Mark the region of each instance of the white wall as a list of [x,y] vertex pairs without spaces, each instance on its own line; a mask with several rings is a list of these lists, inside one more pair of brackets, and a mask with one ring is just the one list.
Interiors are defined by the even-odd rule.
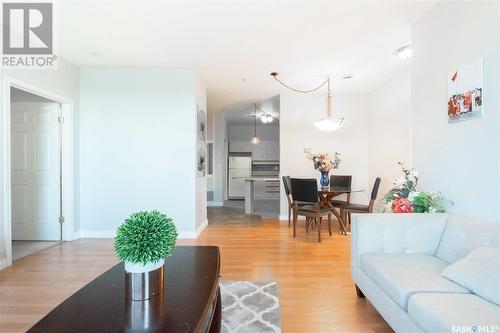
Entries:
[[[374,179],[370,179],[368,172],[368,101],[365,95],[334,95],[334,114],[346,117],[343,126],[340,130],[333,132],[322,132],[315,128],[313,122],[325,116],[325,95],[305,95],[286,92],[280,96],[280,170],[281,175],[289,175],[293,177],[310,177],[319,178],[319,172],[313,169],[312,162],[305,157],[303,148],[311,148],[313,152],[340,152],[342,160],[339,169],[332,171],[337,174],[353,174],[353,189],[364,189],[362,193],[353,194],[351,198],[352,202],[367,204],[369,196]],[[287,203],[283,189],[281,195],[281,206],[280,215],[282,219],[287,215]]]
[[[195,200],[196,204],[195,231],[195,237],[208,225],[207,214],[207,178],[205,174],[204,178],[196,176],[196,196]],[[207,97],[206,86],[198,75],[195,75],[195,107],[198,107],[204,110],[207,117],[206,121],[207,129],[207,140],[210,126],[208,122],[207,101]],[[197,149],[194,150],[196,160],[197,158]],[[197,137],[195,134],[195,144],[197,144]],[[194,123],[197,129],[197,122]],[[198,173],[196,168],[195,170],[197,176]]]
[[[250,140],[254,133],[254,125],[229,125],[229,140],[232,141],[232,140],[241,141]],[[264,125],[257,123],[257,134],[261,140],[278,141],[279,139],[279,125]]]
[[[63,58],[59,58],[58,68],[50,70],[36,70],[4,69],[0,70],[0,83],[3,87],[0,90],[0,101],[3,101],[6,96],[2,96],[4,89],[4,75],[8,77],[37,88],[63,97],[66,99],[74,101],[75,131],[75,151],[78,152],[78,124],[79,82],[79,72],[78,68]],[[6,248],[4,228],[8,217],[5,216],[5,207],[0,199],[0,267],[2,262],[6,257]],[[4,157],[5,151],[5,135],[10,135],[10,133],[1,133],[0,140],[0,154],[2,158],[0,161],[0,186],[2,189],[6,186],[5,171],[6,166]],[[3,103],[0,103],[0,125],[3,125],[4,114]],[[76,171],[75,187],[78,188],[78,168]],[[79,222],[77,218],[75,220],[75,228],[79,228]]]
[[370,179],[375,179],[378,175],[382,179],[378,197],[379,201],[391,188],[395,179],[401,176],[401,169],[397,163],[400,161],[405,162],[408,167],[412,166],[411,154],[411,69],[409,68],[389,81],[384,83],[368,95],[369,109],[369,171]]
[[[440,190],[448,198],[454,201],[455,205],[449,210],[466,215],[475,216],[499,222],[499,129],[499,2],[437,2],[419,21],[414,24],[412,31],[413,57],[412,81],[413,137],[413,165],[419,170],[423,188],[427,190]],[[451,124],[447,124],[447,77],[451,71],[474,61],[482,57],[484,61],[484,114],[482,118]]]
[[196,102],[204,103],[204,87],[198,86],[193,70],[152,68],[82,68],[81,73],[81,195],[80,202],[81,236],[113,236],[116,228],[134,211],[155,209],[163,212],[173,218],[181,237],[191,237],[195,235],[199,214],[196,209]]
[[227,160],[228,130],[225,118],[223,112],[215,112],[213,116],[214,120],[213,138],[214,142],[213,150],[214,156],[213,176],[214,184],[214,196],[213,200],[216,205],[222,205],[225,198],[225,194],[227,171]]

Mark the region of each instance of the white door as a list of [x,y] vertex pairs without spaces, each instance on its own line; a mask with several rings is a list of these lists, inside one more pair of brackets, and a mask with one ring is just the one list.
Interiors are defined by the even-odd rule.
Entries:
[[12,180],[11,188],[12,222],[12,240],[60,240],[59,211],[60,204],[59,173],[59,145],[60,147],[58,117],[60,113],[60,105],[56,103],[12,103],[11,110],[11,150],[12,162],[11,166]]

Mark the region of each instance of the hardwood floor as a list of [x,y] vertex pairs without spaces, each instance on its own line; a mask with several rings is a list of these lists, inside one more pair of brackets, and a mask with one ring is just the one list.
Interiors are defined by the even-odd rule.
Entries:
[[[277,281],[279,285],[283,332],[393,332],[390,328],[366,299],[357,298],[350,276],[350,238],[339,234],[337,229],[331,238],[324,224],[322,243],[317,243],[315,231],[307,236],[301,222],[296,240],[292,238],[292,233],[285,222],[266,221],[254,227],[211,226],[196,240],[180,240],[178,245],[216,245],[220,247],[222,259],[221,272],[223,280],[248,280]],[[14,265],[0,272],[0,332],[24,332],[62,301],[99,275],[118,262],[113,253],[113,240],[82,239],[77,241],[60,244],[15,261]]]

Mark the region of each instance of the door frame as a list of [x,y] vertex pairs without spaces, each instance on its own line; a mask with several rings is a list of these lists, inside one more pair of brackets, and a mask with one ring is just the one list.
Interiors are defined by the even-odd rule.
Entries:
[[62,142],[62,155],[63,153],[62,166],[63,186],[62,193],[63,205],[62,209],[64,218],[62,237],[62,241],[70,241],[74,239],[75,209],[75,192],[74,188],[75,166],[74,137],[74,103],[72,99],[62,96],[8,76],[4,76],[2,84],[3,105],[0,110],[0,118],[3,147],[3,187],[1,190],[2,195],[3,217],[3,231],[5,244],[6,262],[2,262],[0,257],[0,269],[12,265],[12,234],[11,205],[11,108],[10,91],[12,87],[20,89],[51,100],[60,104],[62,113],[64,120],[61,127]]

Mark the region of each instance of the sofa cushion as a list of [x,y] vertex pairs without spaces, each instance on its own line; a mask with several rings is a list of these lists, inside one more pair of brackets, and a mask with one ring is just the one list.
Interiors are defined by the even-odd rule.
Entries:
[[461,285],[481,297],[500,306],[500,248],[490,247],[480,247],[470,252],[467,256],[457,261],[443,270],[441,275]]
[[449,263],[452,263],[459,259],[464,257],[474,249],[483,246],[489,246],[500,247],[500,224],[482,221],[478,219],[455,215],[450,215],[448,220],[436,253],[437,257]]
[[473,294],[450,294],[428,293],[419,293],[411,296],[408,305],[408,314],[413,321],[425,332],[431,333],[440,332],[493,332],[492,328],[496,327],[500,327],[500,307],[481,298]]
[[435,257],[429,255],[415,254],[365,254],[361,256],[361,270],[397,304],[406,311],[408,299],[412,294],[420,292],[466,293],[470,293],[467,289],[447,279],[440,276],[441,271],[449,264]]

